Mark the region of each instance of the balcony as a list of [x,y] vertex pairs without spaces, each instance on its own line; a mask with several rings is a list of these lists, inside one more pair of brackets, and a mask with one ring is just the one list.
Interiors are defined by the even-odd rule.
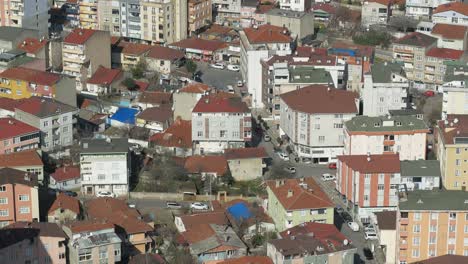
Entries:
[[400,218],[400,224],[403,225],[408,225],[409,223],[409,219],[407,218]]
[[401,250],[405,250],[408,249],[408,244],[406,240],[400,240],[399,247]]
[[[84,47],[82,46],[68,45],[64,45],[62,50],[64,54],[65,53],[82,54],[84,54]],[[64,55],[64,57],[68,56],[69,55]]]
[[396,143],[395,142],[394,140],[384,140],[383,144],[385,145],[383,146],[392,146]]
[[69,55],[63,56],[63,60],[65,61],[72,62],[80,64],[83,64],[85,61],[86,57],[83,55],[77,55],[71,54]]
[[400,230],[400,237],[404,238],[408,237],[408,232],[405,230]]
[[81,68],[79,67],[74,66],[70,65],[64,65],[63,67],[63,71],[67,74],[75,76],[79,76],[81,72]]

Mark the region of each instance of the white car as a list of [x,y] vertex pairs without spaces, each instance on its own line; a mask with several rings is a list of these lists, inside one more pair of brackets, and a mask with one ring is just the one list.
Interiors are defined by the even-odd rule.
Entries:
[[100,191],[95,195],[98,197],[109,197],[114,198],[116,195],[114,193],[107,191]]
[[365,233],[365,240],[377,240],[378,238],[377,234],[375,233],[377,232],[367,231]]
[[290,173],[293,174],[297,173],[296,172],[296,168],[294,167],[286,167],[285,170]]
[[370,225],[364,228],[365,233],[366,232],[371,232],[376,233],[376,230],[374,226],[372,225]]
[[279,151],[278,155],[281,159],[285,161],[289,161],[289,157],[286,153],[280,152]]
[[355,222],[348,222],[347,224],[350,229],[355,232],[358,232],[359,230],[359,225]]
[[238,65],[229,64],[227,67],[228,70],[238,72],[240,69]]
[[322,173],[322,180],[325,181],[330,181],[335,180],[335,176],[328,173],[324,173],[323,175]]
[[235,91],[232,85],[227,85],[227,89],[228,93],[235,94]]
[[207,210],[209,209],[208,205],[200,202],[195,202],[190,205],[191,210],[192,209],[199,210]]
[[218,69],[222,69],[220,70],[224,69],[225,66],[223,64],[219,63],[216,63],[209,65],[213,68]]
[[243,87],[244,84],[243,81],[239,80],[238,82],[237,80],[237,87]]

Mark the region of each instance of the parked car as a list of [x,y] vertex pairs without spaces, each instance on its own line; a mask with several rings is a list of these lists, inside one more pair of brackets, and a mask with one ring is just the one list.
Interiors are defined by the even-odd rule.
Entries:
[[364,255],[367,260],[371,260],[373,259],[373,255],[372,251],[368,248],[367,247],[363,249],[363,251]]
[[364,229],[365,232],[371,232],[376,233],[376,230],[374,225],[367,225],[369,226],[365,226]]
[[289,155],[285,154],[287,153],[282,152],[278,152],[278,156],[285,161],[289,161]]
[[323,173],[325,174],[322,174],[322,180],[325,181],[330,181],[335,180],[335,176],[331,174],[327,173]]
[[335,208],[336,213],[340,214],[344,213],[344,209],[342,207],[338,206]]
[[240,69],[241,68],[237,65],[229,64],[227,67],[228,70],[238,72]]
[[77,197],[78,194],[76,192],[70,191],[64,191],[63,193],[68,196],[73,197]]
[[377,233],[375,232],[366,231],[365,234],[365,240],[377,240],[378,238]]
[[182,207],[182,205],[180,203],[172,201],[168,201],[167,203],[166,201],[166,207],[169,209],[181,209]]
[[211,64],[210,67],[217,69],[222,69],[220,70],[224,69],[225,66],[221,63],[213,63],[215,64]]
[[352,222],[353,219],[352,219],[351,215],[348,214],[350,213],[344,212],[341,214],[341,216],[345,222]]
[[209,208],[210,207],[206,204],[199,202],[195,202],[190,205],[191,210],[192,209],[199,210],[208,210]]
[[332,162],[328,164],[328,168],[331,169],[337,169],[337,165],[336,162]]
[[293,174],[297,173],[296,172],[296,168],[294,167],[286,167],[285,170],[290,173]]
[[237,80],[237,87],[243,87],[244,84],[243,81],[239,80],[238,82]]
[[227,89],[228,93],[234,94],[235,92],[235,91],[232,85],[227,85]]
[[358,224],[355,222],[348,222],[347,224],[350,229],[355,232],[358,232],[360,228]]
[[271,137],[268,135],[264,135],[264,137],[263,137],[265,142],[270,142],[271,141]]
[[98,197],[109,197],[114,198],[116,195],[114,193],[107,191],[100,191],[95,195]]
[[430,90],[425,91],[423,94],[425,95],[423,96],[429,97],[433,97],[435,94],[435,92]]

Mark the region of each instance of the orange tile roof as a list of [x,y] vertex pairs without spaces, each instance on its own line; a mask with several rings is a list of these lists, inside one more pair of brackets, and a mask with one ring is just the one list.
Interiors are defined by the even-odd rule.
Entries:
[[149,141],[158,146],[168,147],[191,148],[192,146],[191,123],[191,121],[180,120],[176,120],[171,126],[161,133],[156,133],[150,137]]
[[22,122],[17,120],[13,118],[0,118],[0,138],[1,140],[23,135],[28,135],[34,133],[39,133],[40,131],[39,129]]
[[47,45],[48,41],[44,39],[40,40],[36,38],[27,38],[17,45],[17,48],[31,54],[34,54],[41,50],[43,47]]
[[147,55],[147,57],[163,60],[169,60],[173,61],[174,60],[183,58],[185,55],[183,52],[178,50],[167,47],[159,46],[153,46],[150,51]]
[[208,155],[204,156],[199,155],[189,156],[186,160],[184,168],[190,173],[200,173],[204,172],[209,173],[217,173],[218,176],[222,176],[227,172],[228,168],[227,162],[225,157],[221,155]]
[[76,234],[77,233],[88,232],[97,231],[105,229],[111,229],[111,228],[115,230],[115,225],[107,221],[99,220],[83,220],[81,221],[76,221],[70,222],[66,224],[65,225],[70,228],[71,232]]
[[59,193],[56,198],[52,205],[48,211],[48,215],[54,215],[56,210],[59,209],[67,209],[78,214],[80,214],[80,204],[79,200],[73,197],[71,197],[63,193]]
[[22,100],[17,100],[4,97],[0,97],[0,109],[3,109],[14,112],[15,111],[14,109],[24,101]]
[[392,3],[392,0],[366,0],[369,2],[373,2],[381,4],[385,6],[387,6]]
[[426,52],[426,56],[439,58],[444,59],[454,60],[458,60],[463,56],[464,52],[465,51],[459,50],[450,49],[444,48],[440,48],[434,47]]
[[444,12],[449,11],[453,11],[457,12],[466,16],[468,16],[468,4],[461,2],[451,2],[453,3],[448,3],[440,5],[434,10],[433,14],[441,13]]
[[219,264],[273,264],[273,262],[270,257],[266,256],[245,256],[237,258],[229,259],[216,263]]
[[451,39],[464,39],[465,35],[468,30],[468,26],[456,25],[445,24],[441,24],[439,23],[434,26],[432,30],[432,34],[440,35],[444,38]]
[[[398,154],[383,154],[381,155],[347,155],[337,156],[338,160],[346,164],[350,168],[354,171],[357,171],[361,173],[400,173],[400,160]],[[370,162],[368,159],[370,156]]]
[[241,98],[232,94],[223,92],[218,92],[203,96],[198,102],[193,109],[192,112],[197,113],[246,113],[250,112],[250,110],[245,102],[242,101]]
[[144,53],[148,52],[152,47],[152,46],[144,44],[135,43],[125,42],[121,42],[117,45],[122,48],[122,51],[121,52],[125,54],[136,55],[141,55]]
[[300,179],[294,179],[272,180],[266,182],[267,185],[282,205],[285,210],[298,210],[316,208],[325,208],[334,207],[334,205],[328,197],[327,195],[313,179],[309,177],[304,179],[304,183],[302,188]]
[[87,29],[82,29],[76,28],[78,29],[75,29],[66,36],[63,42],[68,44],[72,44],[81,45],[87,42],[87,41],[96,31],[97,30]]
[[150,91],[146,91],[140,95],[139,100],[140,103],[159,104],[161,105],[164,104],[168,104],[172,103],[172,93],[154,91],[156,92]]
[[93,75],[87,80],[87,83],[101,85],[109,85],[121,76],[123,72],[121,69],[109,69],[101,65],[100,65]]
[[203,94],[203,93],[208,91],[211,90],[211,87],[205,84],[196,82],[192,82],[194,83],[190,83],[180,89],[179,88],[179,92],[190,93],[196,93]]
[[7,167],[14,167],[35,166],[43,166],[43,163],[41,158],[38,153],[34,150],[27,150],[25,151],[17,152],[13,153],[0,155],[0,168]]
[[266,152],[265,148],[261,147],[255,147],[253,148],[243,148],[231,149],[227,149],[224,151],[226,159],[229,160],[241,159],[258,158],[265,158],[269,156]]
[[209,224],[226,225],[228,224],[228,220],[224,212],[225,211],[219,211],[215,212],[211,212],[201,213],[189,215],[184,215],[180,217],[181,220],[186,230],[194,229],[203,224]]
[[202,223],[191,229],[186,228],[187,231],[181,233],[184,239],[187,243],[192,244],[202,241],[211,237],[215,235],[215,232],[208,223]]
[[444,120],[438,121],[438,131],[443,139],[444,144],[455,144],[455,138],[460,137],[468,137],[468,115],[448,115],[446,119],[447,123],[446,125]]
[[48,72],[26,68],[18,67],[14,68],[10,68],[0,73],[0,78],[5,78],[15,80],[20,80],[38,84],[39,85],[43,85],[52,86],[60,80],[60,75]]
[[64,166],[56,169],[55,172],[49,176],[53,178],[58,182],[66,181],[70,180],[80,178],[80,167],[78,166]]
[[221,41],[213,40],[209,40],[197,38],[188,38],[190,39],[186,39],[170,44],[170,46],[172,46],[177,47],[185,49],[189,48],[194,49],[213,52],[219,49],[220,49],[224,48],[228,46],[227,43]]
[[255,28],[245,28],[244,31],[250,43],[254,44],[271,43],[290,43],[292,40],[288,33],[288,29],[283,27],[274,26],[272,25],[266,24]]

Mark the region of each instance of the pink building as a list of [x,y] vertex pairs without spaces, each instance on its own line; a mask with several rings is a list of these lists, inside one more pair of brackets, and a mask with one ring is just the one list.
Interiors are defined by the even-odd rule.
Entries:
[[25,221],[30,222],[39,220],[39,210],[38,189],[37,176],[23,171],[10,168],[2,168],[0,171],[0,228],[19,221]]
[[20,230],[22,229],[36,232],[32,245],[29,243],[25,248],[21,249],[20,254],[16,255],[20,258],[24,258],[23,260],[17,259],[12,262],[17,263],[35,263],[36,260],[39,263],[43,263],[66,264],[66,244],[67,236],[59,226],[55,223],[37,222],[18,222],[5,228],[8,229]]
[[15,152],[19,152],[25,150],[34,149],[39,147],[40,139],[40,130],[36,128],[12,118],[0,118],[0,154],[7,154]]

